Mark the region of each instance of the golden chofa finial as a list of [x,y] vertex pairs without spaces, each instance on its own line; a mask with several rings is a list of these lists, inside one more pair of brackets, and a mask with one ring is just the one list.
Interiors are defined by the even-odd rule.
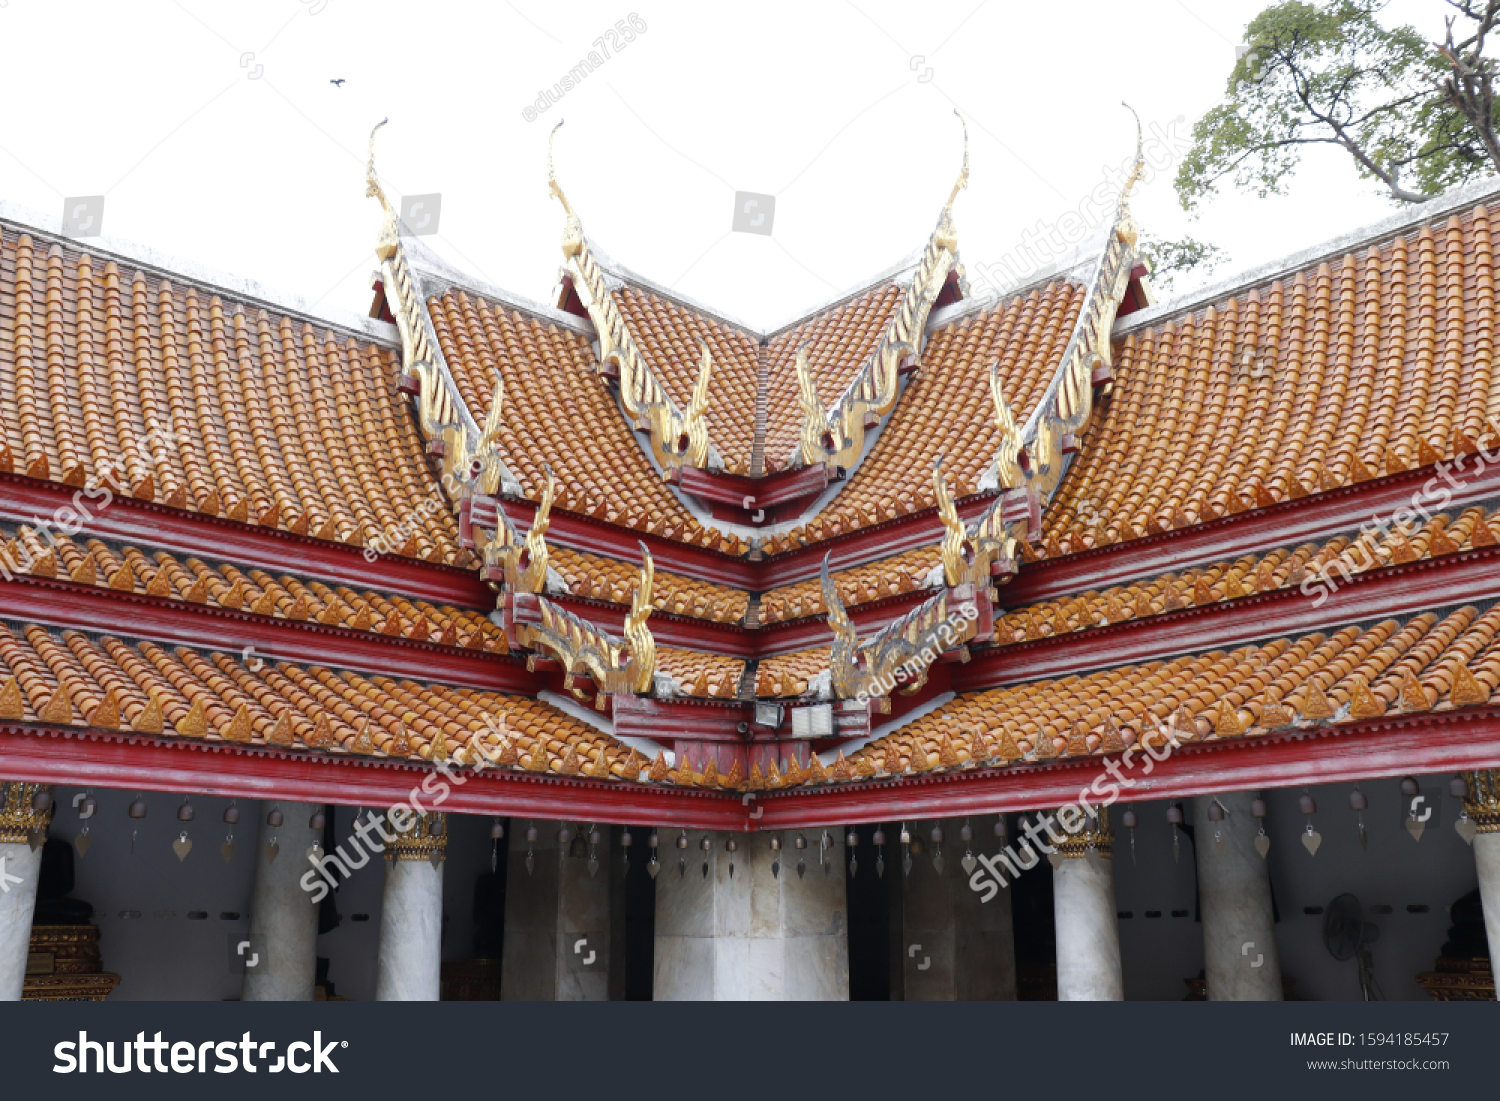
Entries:
[[961,172],[951,191],[945,207],[951,207],[959,191],[967,188],[970,167],[967,128],[966,122],[956,107],[954,113],[960,120],[963,131],[963,156]]
[[375,134],[390,121],[386,118],[375,125],[370,134],[368,145],[366,180],[367,184],[366,197],[376,197],[382,207],[384,215],[383,223],[377,240],[376,253],[381,260],[389,260],[395,256],[399,247],[399,235],[397,225],[397,216],[380,185],[374,162],[374,152]]
[[562,242],[562,249],[565,256],[571,258],[581,251],[583,244],[583,235],[580,221],[568,201],[563,190],[557,180],[554,167],[553,148],[557,131],[563,126],[565,120],[559,120],[549,135],[548,156],[548,175],[549,193],[561,202],[567,215],[567,219]]
[[958,116],[963,127],[964,141],[963,145],[964,151],[961,171],[941,212],[938,225],[934,235],[934,242],[938,248],[951,253],[957,249],[957,232],[952,219],[952,205],[959,192],[968,186],[969,162],[967,126],[960,113],[955,109],[954,113]]
[[1144,168],[1143,145],[1143,139],[1141,123],[1138,115],[1128,103],[1122,101],[1122,105],[1130,111],[1135,120],[1137,135],[1136,155],[1133,169],[1122,190],[1122,202],[1128,196],[1134,185],[1142,176]]

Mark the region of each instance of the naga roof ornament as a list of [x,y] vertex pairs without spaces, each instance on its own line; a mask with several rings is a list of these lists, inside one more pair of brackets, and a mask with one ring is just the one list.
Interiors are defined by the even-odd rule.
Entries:
[[634,341],[606,283],[605,277],[587,244],[580,221],[557,180],[553,162],[553,140],[563,121],[559,121],[549,138],[548,177],[550,194],[561,202],[567,216],[562,241],[565,270],[597,333],[600,367],[612,366],[617,370],[621,404],[636,428],[649,432],[651,455],[668,480],[685,465],[702,469],[723,464],[709,442],[704,415],[708,406],[708,385],[712,370],[712,355],[704,343],[698,378],[687,411],[681,410],[662,387]]
[[817,401],[804,353],[799,349],[797,369],[804,425],[790,462],[800,466],[821,462],[847,470],[853,467],[863,452],[866,432],[892,411],[899,395],[899,369],[906,359],[919,366],[927,317],[953,272],[958,274],[961,291],[966,287],[957,252],[957,233],[952,216],[952,205],[959,191],[968,187],[969,165],[967,125],[955,109],[963,128],[963,164],[912,279],[873,353],[831,408],[824,409]]
[[[374,162],[375,135],[389,121],[385,118],[371,130],[367,152],[366,196],[378,199],[384,214],[376,245],[387,302],[398,329],[402,351],[402,390],[414,396],[419,428],[427,444],[427,453],[440,459],[442,488],[452,511],[458,513],[464,501],[475,495],[493,496],[503,487],[520,487],[499,456],[498,440],[503,404],[503,387],[497,371],[493,398],[482,429],[474,422],[447,366],[421,294],[416,285],[401,242],[399,217],[382,189]],[[490,534],[476,529],[476,544],[482,549],[490,538]]]

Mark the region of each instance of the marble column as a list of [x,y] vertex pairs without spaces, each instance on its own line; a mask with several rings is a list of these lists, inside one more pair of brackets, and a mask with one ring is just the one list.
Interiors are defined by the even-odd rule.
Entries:
[[[300,882],[311,870],[306,853],[315,841],[322,842],[322,830],[312,828],[311,819],[324,808],[317,804],[265,801],[259,805],[260,820],[248,936],[243,955],[245,964],[240,1001],[313,1001],[316,977],[316,945],[319,908],[312,892]],[[275,843],[274,855],[269,846],[273,838]]]
[[1098,830],[1083,830],[1056,846],[1058,859],[1054,861],[1054,909],[1057,950],[1058,1001],[1123,1001],[1123,981],[1113,878],[1112,836],[1106,811],[1102,812]]
[[[560,842],[559,833],[565,824],[552,821],[525,822],[515,818],[510,835],[507,865],[506,908],[501,992],[502,1000],[547,1001],[609,1001],[612,961],[609,827],[597,826],[601,841],[594,847],[595,871],[590,874],[586,826],[568,823],[569,842]],[[582,830],[583,855],[570,856],[571,840]],[[534,830],[535,841],[527,841],[528,830]]]
[[[970,875],[961,862],[967,848],[961,836],[964,819],[909,826],[913,838],[921,842],[921,852],[913,855],[911,874],[902,874],[899,855],[886,874],[894,873],[902,896],[902,917],[899,947],[905,1000],[1016,1000],[1016,979],[1010,891],[1007,885],[985,904],[969,884]],[[967,847],[976,857],[995,848],[993,831],[994,815],[967,820],[974,836]],[[942,843],[933,842],[933,825],[941,825]],[[940,846],[942,857],[941,872],[933,859]]]
[[443,869],[446,847],[446,815],[438,812],[408,813],[406,824],[388,818],[388,824],[398,838],[386,848],[386,874],[381,914],[376,999],[382,1001],[436,1001],[440,999]]
[[1500,769],[1466,773],[1469,790],[1464,809],[1477,828],[1473,842],[1483,913],[1492,962],[1500,957]]
[[[22,997],[42,853],[40,843],[34,851],[29,842],[44,838],[51,817],[50,786],[18,782],[0,782],[0,1001],[19,1001]],[[46,806],[38,810],[37,796],[45,798]]]
[[[1280,1001],[1283,995],[1275,933],[1268,865],[1253,845],[1259,825],[1250,812],[1257,792],[1238,792],[1193,799],[1197,878],[1202,919],[1207,996],[1210,1001]],[[1219,821],[1210,820],[1210,808],[1217,804],[1225,812]]]
[[[830,845],[820,854],[821,829],[765,834],[688,833],[689,848],[678,850],[676,832],[661,831],[658,857],[662,866],[656,880],[654,998],[662,1001],[847,1000],[849,991],[845,850],[840,830],[829,828]],[[773,837],[782,843],[779,853],[770,847]],[[794,844],[801,835],[807,846],[799,851]],[[711,845],[706,852],[700,845],[706,837]]]

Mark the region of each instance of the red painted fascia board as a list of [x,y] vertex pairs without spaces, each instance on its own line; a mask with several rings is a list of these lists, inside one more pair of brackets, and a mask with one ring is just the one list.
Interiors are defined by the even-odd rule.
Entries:
[[[231,562],[238,566],[260,568],[274,573],[293,572],[333,583],[398,593],[408,598],[481,610],[493,608],[494,596],[473,570],[382,555],[373,563],[365,560],[363,549],[165,506],[116,494],[106,508],[85,500],[93,516],[83,526],[87,534],[143,547]],[[13,474],[0,474],[0,517],[23,524],[49,518],[62,506],[72,506],[77,489]]]
[[[832,631],[823,614],[765,624],[755,630],[756,645],[754,656],[764,658],[831,643]],[[936,594],[936,589],[917,589],[846,609],[857,630],[863,632],[878,630]]]
[[[1025,564],[1014,579],[1000,588],[1004,606],[1016,607],[1087,590],[1103,589],[1145,577],[1311,541],[1322,541],[1377,517],[1385,519],[1398,509],[1409,506],[1412,498],[1436,474],[1429,466],[1225,517],[1206,523],[1080,553],[1052,561]],[[1475,457],[1467,457],[1466,470],[1452,475],[1464,484],[1442,508],[1427,506],[1431,512],[1456,511],[1474,502],[1500,495],[1500,465],[1493,466],[1476,478],[1463,480],[1463,474],[1474,470]]]
[[[1500,707],[1382,718],[1357,723],[1183,746],[1147,774],[1139,759],[1125,774],[1139,783],[1121,794],[1122,801],[1156,800],[1235,791],[1366,780],[1398,776],[1500,767]],[[1078,800],[1079,792],[1105,773],[1102,758],[1092,757],[1054,765],[969,770],[890,781],[870,781],[763,794],[757,799],[762,830],[881,822],[1053,808]]]
[[1378,617],[1413,614],[1444,607],[1500,598],[1500,547],[1487,547],[1406,564],[1390,565],[1350,577],[1319,607],[1296,586],[1057,636],[987,648],[968,665],[954,668],[955,691],[972,691],[1166,658],[1203,650],[1226,649],[1258,639],[1340,628],[1349,624]]
[[[1067,804],[1104,772],[1101,757],[1051,765],[969,770],[888,781],[868,781],[753,795],[755,820],[740,794],[495,770],[470,777],[443,804],[444,811],[724,830],[786,829],[1039,809]],[[113,732],[0,724],[0,776],[14,780],[134,790],[378,806],[403,800],[431,769],[355,756],[301,754],[219,742],[157,739]],[[1500,706],[1391,717],[1350,724],[1183,746],[1146,775],[1140,762],[1125,774],[1139,782],[1121,796],[1129,801],[1500,767]]]
[[485,653],[325,625],[314,621],[298,621],[134,593],[127,593],[60,580],[25,577],[6,582],[0,577],[0,615],[30,623],[110,634],[238,654],[247,646],[256,646],[262,659],[329,666],[388,676],[415,677],[448,685],[535,695],[546,681],[526,671],[525,661],[508,655]]
[[[0,724],[0,776],[14,780],[147,791],[386,807],[405,800],[416,788],[425,808],[433,801],[418,790],[432,768],[353,756],[300,754],[220,742],[155,739],[127,734]],[[479,774],[461,771],[467,782],[454,786],[440,807],[444,812],[731,830],[753,828],[738,799],[717,793],[495,769]]]

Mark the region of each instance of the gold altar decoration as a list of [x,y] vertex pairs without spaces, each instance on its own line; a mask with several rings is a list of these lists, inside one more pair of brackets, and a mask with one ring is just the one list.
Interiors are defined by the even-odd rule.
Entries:
[[103,1001],[121,981],[119,974],[104,972],[98,946],[99,928],[93,925],[36,925],[31,928],[27,974],[24,978],[22,1001]]

